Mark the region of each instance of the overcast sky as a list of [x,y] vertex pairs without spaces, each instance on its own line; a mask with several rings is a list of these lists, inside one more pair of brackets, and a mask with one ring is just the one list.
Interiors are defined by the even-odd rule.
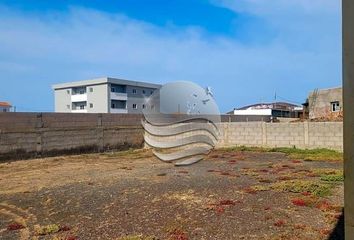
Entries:
[[276,90],[279,101],[286,100],[296,103],[304,102],[309,92],[315,88],[335,87],[341,85],[341,9],[340,0],[164,0],[94,0],[51,0],[0,0],[0,101],[10,101],[20,111],[53,111],[54,98],[51,84],[106,76],[159,83],[181,80],[193,81],[202,86],[211,86],[222,113],[237,107],[262,101],[273,101]]

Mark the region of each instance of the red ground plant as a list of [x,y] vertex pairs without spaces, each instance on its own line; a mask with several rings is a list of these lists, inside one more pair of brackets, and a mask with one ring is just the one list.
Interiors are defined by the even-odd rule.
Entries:
[[12,231],[22,229],[26,227],[21,224],[17,223],[12,223],[8,225],[7,228],[8,231]]
[[320,234],[327,236],[328,235],[332,232],[331,229],[320,229],[319,232],[320,230]]
[[228,172],[221,172],[220,175],[226,176],[230,176],[232,175]]
[[327,201],[326,200],[319,202],[316,206],[316,208],[321,210],[322,211],[329,211],[333,209],[333,206]]
[[179,229],[175,229],[169,233],[171,234],[171,235],[169,239],[172,240],[187,240],[189,239],[186,233]]
[[215,209],[216,213],[221,214],[225,212],[225,208],[221,206],[216,206]]
[[230,206],[230,205],[234,205],[238,202],[231,200],[221,200],[219,203],[219,205]]
[[219,202],[212,204],[210,204],[211,208],[212,209],[216,211],[216,213],[220,214],[225,212],[225,207],[229,206],[233,206],[237,204],[235,203],[240,203],[239,201],[227,200],[220,200]]
[[281,227],[285,225],[286,223],[286,221],[281,219],[277,221],[274,223],[274,226],[279,227]]
[[307,206],[307,204],[305,200],[300,198],[296,198],[291,200],[294,205],[297,206]]
[[66,240],[76,240],[80,239],[76,236],[69,236],[64,239]]
[[71,229],[71,228],[65,225],[64,226],[60,226],[59,232],[60,231],[70,231]]
[[244,192],[250,194],[255,194],[258,192],[256,190],[250,187],[246,187],[248,188],[244,188],[243,191]]
[[292,163],[299,164],[297,163],[302,163],[302,161],[300,160],[292,160]]

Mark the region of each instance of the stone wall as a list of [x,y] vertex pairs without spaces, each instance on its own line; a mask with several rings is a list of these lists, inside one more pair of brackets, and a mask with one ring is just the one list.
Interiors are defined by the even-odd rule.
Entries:
[[36,156],[48,156],[69,153],[78,153],[104,151],[110,149],[126,149],[132,147],[143,147],[143,130],[140,124],[141,115],[131,114],[82,114],[60,113],[0,113],[0,159],[19,158],[24,158]]
[[218,147],[243,146],[275,147],[292,147],[313,149],[314,148],[325,148],[343,151],[343,123],[339,122],[311,122],[289,123],[272,123],[256,122],[240,123],[234,122],[236,123],[220,123],[221,136],[222,134]]

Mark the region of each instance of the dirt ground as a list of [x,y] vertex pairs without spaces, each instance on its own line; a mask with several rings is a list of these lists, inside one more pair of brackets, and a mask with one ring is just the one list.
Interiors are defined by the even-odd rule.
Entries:
[[55,239],[59,240],[90,239],[144,239],[148,240],[157,239],[183,240],[192,239],[325,239],[329,238],[341,216],[343,201],[343,182],[336,177],[342,168],[342,162],[330,161],[311,161],[292,159],[281,153],[240,152],[219,150],[212,153],[205,160],[188,167],[178,167],[158,161],[148,150],[138,150],[125,152],[81,155],[7,162],[0,164],[0,239]]

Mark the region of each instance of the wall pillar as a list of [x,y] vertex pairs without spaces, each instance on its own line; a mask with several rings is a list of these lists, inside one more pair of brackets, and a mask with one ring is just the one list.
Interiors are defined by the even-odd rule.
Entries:
[[266,147],[267,145],[267,126],[265,122],[262,122],[262,143],[263,147]]
[[344,185],[345,191],[345,215],[345,239],[350,240],[354,239],[354,110],[353,112],[354,106],[354,30],[353,26],[354,22],[354,0],[343,0],[343,87],[344,109],[344,167],[345,181]]
[[303,123],[304,125],[304,146],[305,148],[309,148],[309,122],[307,121]]

